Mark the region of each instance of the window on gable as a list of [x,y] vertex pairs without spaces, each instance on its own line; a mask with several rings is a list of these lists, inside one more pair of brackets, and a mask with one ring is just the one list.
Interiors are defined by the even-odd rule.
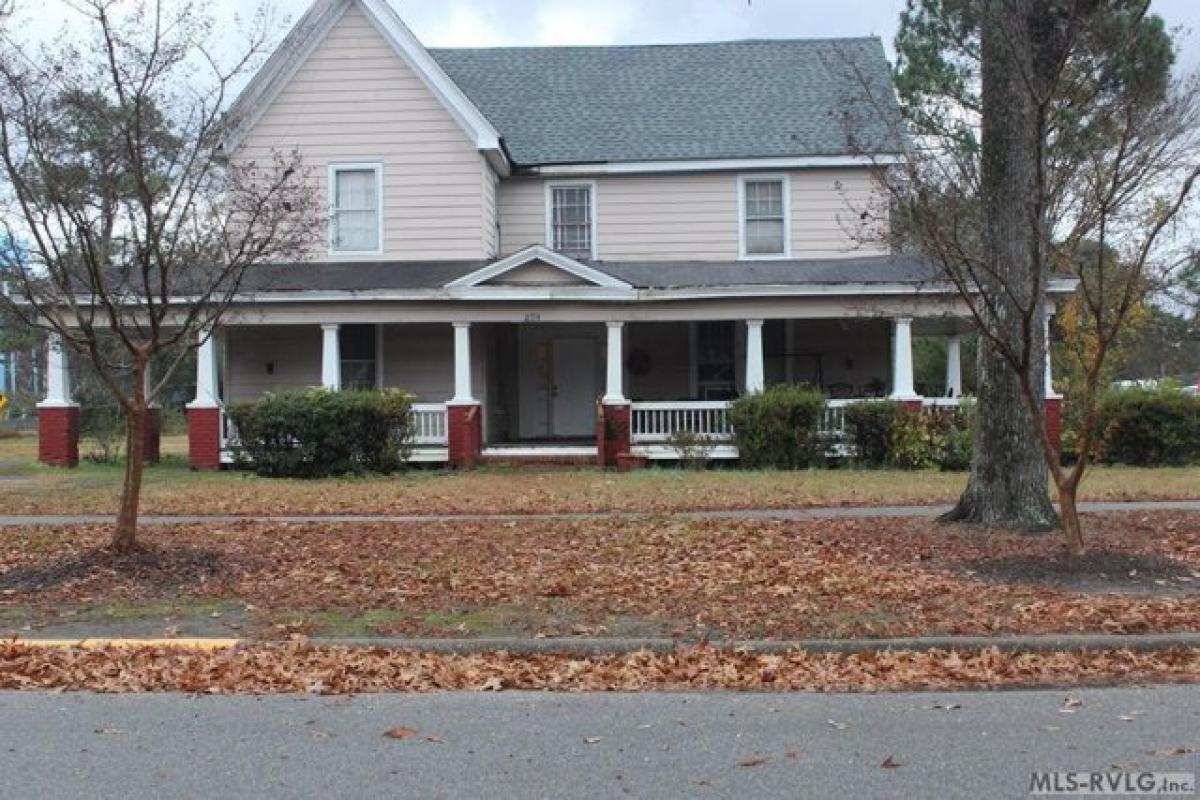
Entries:
[[787,254],[787,209],[785,181],[781,178],[745,179],[742,185],[743,240],[742,245],[743,254],[748,257],[765,256],[783,256]]
[[364,253],[378,252],[381,248],[381,224],[380,167],[376,165],[333,166],[330,173],[331,181],[332,219],[331,250],[335,252]]
[[593,231],[593,190],[590,184],[551,185],[549,199],[550,245],[553,250],[575,258],[591,258],[594,252]]

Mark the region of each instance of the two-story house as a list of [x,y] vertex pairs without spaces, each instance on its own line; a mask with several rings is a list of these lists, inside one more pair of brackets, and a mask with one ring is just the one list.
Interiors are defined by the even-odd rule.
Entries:
[[911,351],[913,335],[948,336],[947,395],[959,396],[958,337],[969,328],[954,291],[922,259],[889,253],[882,236],[876,171],[903,157],[890,120],[855,114],[856,131],[847,130],[847,110],[863,93],[863,81],[887,90],[891,74],[879,39],[782,40],[651,46],[427,49],[384,0],[317,0],[236,103],[244,124],[225,144],[230,159],[265,159],[274,151],[298,149],[320,177],[330,212],[324,246],[304,263],[257,269],[248,276],[244,298],[199,352],[196,399],[189,407],[192,464],[215,468],[228,444],[222,405],[298,387],[402,387],[417,395],[415,458],[469,467],[481,458],[563,458],[672,457],[671,436],[682,428],[713,437],[715,456],[734,456],[725,412],[732,398],[776,382],[811,382],[832,397],[829,424],[836,427],[838,404],[863,396],[922,402],[914,390]]

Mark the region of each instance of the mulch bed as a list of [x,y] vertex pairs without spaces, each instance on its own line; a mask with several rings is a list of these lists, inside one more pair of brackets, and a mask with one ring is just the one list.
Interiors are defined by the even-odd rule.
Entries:
[[[686,639],[749,638],[885,637],[913,635],[1088,632],[1127,633],[1200,631],[1200,514],[1164,513],[1091,515],[1085,523],[1093,555],[1078,563],[1066,558],[1058,535],[1034,536],[939,525],[916,519],[813,520],[809,521],[637,520],[319,525],[253,523],[147,529],[148,551],[122,560],[101,551],[109,531],[101,527],[9,530],[0,542],[0,612],[5,606],[46,609],[102,604],[226,600],[244,603],[268,620],[295,612],[390,612],[373,633],[408,635],[465,636],[495,633],[475,626],[476,617],[500,610],[516,635],[613,635],[625,620]],[[278,629],[279,635],[310,632],[302,625]]]
[[612,691],[728,689],[753,690],[864,691],[1093,685],[1120,682],[1179,682],[1200,680],[1200,649],[1180,649],[1150,653],[1119,651],[1005,654],[993,649],[975,652],[902,651],[878,653],[758,655],[697,647],[666,654],[639,653],[582,658],[565,655],[516,656],[501,652],[472,655],[449,655],[377,649],[320,648],[301,645],[259,646],[221,651],[201,651],[159,647],[84,649],[44,648],[0,642],[0,690],[84,690],[105,692],[274,693],[340,694],[378,692],[423,692],[445,690],[499,690]]

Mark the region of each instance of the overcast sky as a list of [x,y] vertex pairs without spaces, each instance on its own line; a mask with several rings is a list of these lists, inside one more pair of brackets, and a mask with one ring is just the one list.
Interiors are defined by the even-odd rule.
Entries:
[[[420,39],[429,46],[474,46],[661,43],[736,39],[879,35],[890,48],[904,0],[680,0],[390,0]],[[1200,64],[1200,0],[1152,0],[1152,10],[1163,16],[1169,26],[1185,28],[1182,65],[1191,71]],[[18,0],[18,5],[34,13],[34,27],[48,33],[64,18],[55,8],[63,0]],[[294,22],[310,4],[308,0],[272,0],[279,12]],[[224,16],[231,18],[237,10],[253,5],[252,0],[213,0]]]

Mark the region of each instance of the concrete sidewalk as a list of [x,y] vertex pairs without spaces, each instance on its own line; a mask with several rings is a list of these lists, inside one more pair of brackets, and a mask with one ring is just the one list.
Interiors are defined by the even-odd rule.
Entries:
[[[359,514],[306,515],[248,515],[226,514],[204,515],[170,515],[148,514],[140,516],[140,523],[147,525],[161,525],[254,522],[337,524],[449,522],[505,522],[610,519],[632,519],[665,516],[690,519],[771,520],[853,519],[897,517],[917,518],[938,516],[951,508],[947,505],[925,505],[921,506],[847,506],[786,509],[744,509],[676,512],[662,511],[556,512],[533,514],[503,514],[467,513],[416,515]],[[1082,513],[1172,511],[1200,511],[1200,499],[1172,501],[1089,502],[1078,504]],[[0,515],[0,527],[91,525],[112,523],[114,516],[97,514],[63,515],[7,515]]]

